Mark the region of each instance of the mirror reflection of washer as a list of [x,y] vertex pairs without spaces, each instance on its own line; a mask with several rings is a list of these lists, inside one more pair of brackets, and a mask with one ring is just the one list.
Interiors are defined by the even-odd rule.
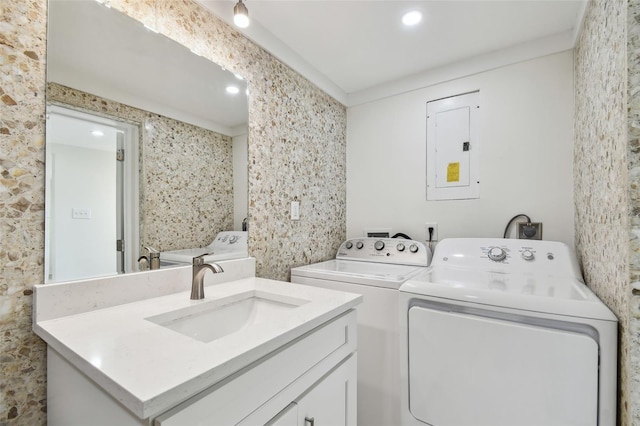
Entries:
[[[442,240],[436,247],[431,268],[407,281],[400,289],[402,404],[402,425],[469,426],[521,426],[616,425],[616,408],[617,318],[583,283],[574,254],[562,243],[546,241],[460,238]],[[495,285],[499,276],[501,285]]]
[[365,300],[357,307],[358,337],[358,386],[357,390],[358,408],[358,424],[369,426],[387,426],[400,424],[400,417],[399,322],[399,288],[405,281],[426,269],[431,259],[431,253],[424,243],[411,240],[387,238],[355,238],[345,242],[340,246],[335,260],[295,268],[291,269],[291,282],[295,283],[361,294]]

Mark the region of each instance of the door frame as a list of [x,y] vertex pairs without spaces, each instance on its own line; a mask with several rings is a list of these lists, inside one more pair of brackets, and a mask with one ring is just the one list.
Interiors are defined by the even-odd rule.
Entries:
[[[78,109],[66,104],[55,102],[48,102],[46,113],[48,118],[50,114],[56,114],[113,127],[123,134],[125,160],[122,165],[122,212],[117,216],[123,220],[124,257],[124,270],[118,273],[135,272],[140,249],[140,208],[139,204],[140,184],[139,151],[140,147],[141,123],[126,121],[118,118],[103,116],[91,111]],[[50,272],[49,268],[52,255],[50,251],[50,232],[51,228],[49,210],[45,208],[45,282],[49,282]],[[45,145],[46,160],[45,167],[46,178],[45,195],[45,207],[50,205],[51,199],[50,181],[51,177],[50,156],[46,151]]]

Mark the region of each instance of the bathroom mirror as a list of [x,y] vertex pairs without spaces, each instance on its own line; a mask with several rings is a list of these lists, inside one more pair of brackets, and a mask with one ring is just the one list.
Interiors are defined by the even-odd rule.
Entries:
[[[95,1],[50,0],[47,45],[47,99],[45,245],[45,282],[68,280],[138,271],[137,260],[146,245],[161,251],[208,246],[219,231],[240,230],[247,215],[247,85],[243,79],[123,14]],[[236,87],[236,93],[227,93],[228,86]]]

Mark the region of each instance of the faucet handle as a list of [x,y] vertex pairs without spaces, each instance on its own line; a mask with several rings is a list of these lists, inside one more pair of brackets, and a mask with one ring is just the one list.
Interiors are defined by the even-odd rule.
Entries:
[[204,257],[209,255],[212,253],[204,253],[198,256],[194,257],[193,256],[192,262],[193,266],[199,266],[203,265],[204,261]]
[[143,248],[147,251],[149,255],[149,259],[155,258],[159,258],[160,254],[161,253],[157,250],[149,246],[144,246]]

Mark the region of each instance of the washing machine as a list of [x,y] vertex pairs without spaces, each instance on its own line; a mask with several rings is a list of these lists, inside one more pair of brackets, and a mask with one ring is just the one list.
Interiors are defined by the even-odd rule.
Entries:
[[206,247],[191,248],[169,251],[164,251],[160,253],[161,264],[165,265],[186,263],[191,264],[194,257],[204,255],[204,262],[213,262],[248,257],[248,231],[221,231],[216,236],[212,242]]
[[412,240],[388,238],[359,238],[348,240],[342,243],[334,260],[291,269],[291,282],[296,283],[361,294],[364,300],[357,308],[358,336],[358,378],[357,385],[358,425],[382,426],[399,425],[400,419],[399,322],[399,288],[406,281],[426,269],[430,263],[431,253],[424,243]]
[[563,243],[546,241],[495,239],[445,239],[435,248],[431,269],[406,281],[400,288],[402,425],[465,426],[556,426],[585,425],[615,426],[616,420],[617,318],[583,282],[574,253]]

